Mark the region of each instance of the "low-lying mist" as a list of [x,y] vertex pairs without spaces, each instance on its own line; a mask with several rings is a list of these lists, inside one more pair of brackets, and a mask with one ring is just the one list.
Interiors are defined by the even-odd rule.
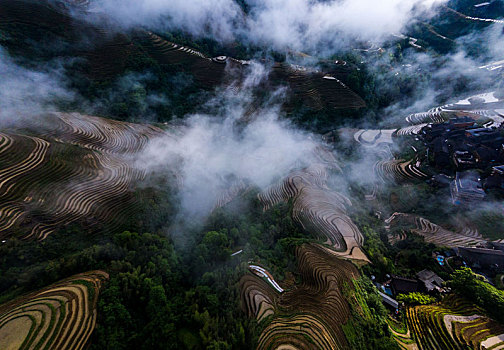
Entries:
[[166,1],[160,0],[96,0],[91,3],[91,12],[103,13],[121,27],[128,28],[143,26],[153,30],[182,30],[199,37],[209,37],[222,42],[239,40],[280,50],[289,49],[307,51],[311,53],[327,52],[345,47],[351,40],[374,41],[381,41],[391,34],[400,32],[415,21],[428,19],[435,13],[435,9],[447,0],[434,0],[422,1],[418,0],[354,1],[268,0],[250,0],[242,1],[243,6],[238,5],[238,0],[199,0],[190,2],[179,0]]
[[[368,111],[375,116],[369,119],[381,121],[379,127],[389,128],[398,127],[405,124],[404,118],[409,114],[423,112],[435,107],[460,100],[481,93],[489,92],[503,89],[502,71],[485,69],[484,66],[504,58],[504,54],[501,43],[504,39],[504,24],[496,23],[489,26],[484,30],[472,32],[456,40],[454,51],[448,54],[440,55],[430,50],[419,50],[412,47],[403,49],[399,57],[395,57],[390,54],[368,56],[364,58],[364,65],[373,77],[375,87],[373,93],[377,96],[387,98],[387,103],[383,109]],[[376,125],[366,124],[366,119],[361,121],[366,128],[376,128]]]
[[43,112],[54,109],[54,101],[58,100],[62,101],[75,99],[75,93],[70,90],[66,87],[66,79],[62,61],[56,60],[44,65],[31,68],[24,67],[14,60],[4,48],[0,46],[0,127],[14,122],[25,116],[33,116]]
[[[209,214],[217,199],[236,181],[243,181],[259,188],[264,189],[273,182],[287,175],[293,168],[307,165],[313,157],[313,152],[319,142],[315,136],[297,128],[281,115],[280,107],[274,104],[263,106],[249,114],[252,90],[268,75],[263,65],[252,63],[247,77],[238,92],[233,88],[226,88],[208,103],[215,107],[215,114],[195,114],[186,117],[184,124],[178,132],[161,138],[151,140],[137,161],[137,165],[151,172],[170,170],[177,172],[180,179],[180,197],[183,217],[199,220]],[[241,122],[245,116],[249,122]]]

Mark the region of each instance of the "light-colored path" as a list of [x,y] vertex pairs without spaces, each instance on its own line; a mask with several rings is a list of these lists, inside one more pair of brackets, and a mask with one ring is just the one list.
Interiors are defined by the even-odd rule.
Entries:
[[[481,349],[488,349],[500,343],[504,342],[504,334],[501,334],[497,336],[491,337],[487,339],[481,343]],[[503,345],[496,348],[493,349],[500,349],[504,348],[504,343]]]

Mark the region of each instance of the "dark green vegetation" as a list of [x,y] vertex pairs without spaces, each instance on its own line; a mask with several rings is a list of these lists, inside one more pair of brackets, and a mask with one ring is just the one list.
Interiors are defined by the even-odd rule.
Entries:
[[[312,239],[291,218],[291,204],[279,205],[264,213],[253,192],[243,199],[246,204],[234,203],[213,213],[202,227],[181,226],[176,217],[178,210],[176,196],[165,179],[150,179],[160,187],[137,190],[134,212],[111,229],[105,222],[103,230],[88,230],[83,223],[67,225],[41,242],[23,242],[13,238],[0,245],[0,303],[83,271],[101,269],[111,274],[98,302],[98,325],[91,338],[90,349],[148,349],[152,348],[225,349],[254,348],[265,325],[249,319],[241,309],[238,284],[250,261],[262,265],[280,282],[295,276],[289,285],[301,285],[293,248]],[[104,33],[89,23],[70,20],[68,15],[44,2],[0,0],[0,43],[24,67],[62,66],[68,89],[76,93],[75,99],[55,102],[59,110],[97,114],[120,120],[168,122],[194,112],[215,110],[217,103],[206,103],[221,92],[227,79],[222,68],[196,55],[175,50],[172,42],[193,48],[207,57],[226,55],[241,59],[256,57],[277,69],[271,83],[253,92],[255,102],[250,105],[250,114],[271,98],[271,92],[279,86],[290,85],[296,97],[283,104],[282,114],[307,129],[322,133],[352,121],[379,122],[382,109],[403,100],[401,107],[409,107],[424,87],[439,88],[444,82],[436,80],[430,72],[402,69],[410,45],[407,39],[391,44],[386,53],[338,53],[319,62],[319,66],[345,83],[351,91],[339,85],[332,89],[284,64],[294,59],[285,53],[265,51],[238,43],[229,47],[207,38],[197,39],[180,32],[160,32],[155,34],[141,30],[124,33]],[[447,280],[451,269],[437,265],[431,253],[440,248],[425,242],[420,236],[410,235],[393,246],[387,237],[403,233],[401,226],[385,231],[382,219],[375,219],[373,210],[358,208],[353,212],[366,239],[363,248],[373,264],[360,270],[381,280],[389,273],[412,277],[421,269],[431,269]],[[342,329],[351,349],[396,349],[388,331],[387,312],[370,281],[364,277],[353,281],[346,296],[351,314]],[[426,216],[440,225],[457,210],[443,205],[447,200],[446,191],[438,191],[423,183],[407,186],[389,187],[384,212],[404,211]],[[473,24],[458,32],[460,17],[448,11],[454,17],[435,27],[430,23],[418,23],[411,30],[426,52],[445,53],[454,51],[453,41],[435,35],[436,31],[447,32],[457,38],[484,24]],[[504,314],[502,293],[463,271],[453,274],[452,288],[485,308],[497,318]],[[500,239],[494,225],[502,216],[484,213],[473,219],[483,235]],[[427,304],[433,300],[416,295],[408,295],[402,299],[409,304]],[[454,95],[467,91],[468,79],[460,79],[450,92]],[[432,72],[447,62],[437,55],[433,60]],[[57,158],[75,160],[76,152],[71,150]],[[444,92],[435,102],[442,103],[452,96]],[[472,6],[461,1],[453,6],[458,10]],[[334,60],[344,60],[347,68],[335,67]],[[244,12],[248,11],[246,1],[239,0]],[[80,40],[83,32],[90,41],[84,43]],[[334,105],[332,109],[324,105],[329,99]],[[295,306],[302,298],[292,298]],[[311,288],[305,295],[309,303]],[[409,150],[403,157],[413,156]],[[241,254],[230,256],[242,248]]]
[[482,277],[475,274],[468,268],[463,268],[453,272],[449,285],[458,293],[475,302],[479,306],[486,310],[491,316],[500,322],[504,322],[504,292],[484,281]]
[[[451,270],[446,267],[441,267],[432,256],[432,252],[437,248],[434,244],[425,242],[423,238],[419,236],[410,234],[404,239],[392,245],[388,240],[388,233],[385,229],[382,221],[370,215],[365,216],[361,213],[356,221],[359,225],[365,237],[364,249],[372,264],[362,267],[366,273],[375,275],[379,280],[383,280],[387,274],[396,274],[401,276],[414,278],[416,273],[424,269],[428,269],[435,272],[443,278],[448,278]],[[401,233],[401,228],[396,228],[391,232],[397,234]]]
[[408,305],[425,305],[434,303],[436,300],[435,298],[429,295],[422,293],[416,292],[412,292],[414,293],[405,294],[401,294],[397,296],[397,300],[401,302],[403,302]]
[[372,283],[367,277],[363,276],[353,282],[355,290],[350,301],[351,311],[352,317],[348,323],[343,326],[343,330],[351,348],[352,349],[387,350],[398,349],[397,345],[391,338],[387,322],[388,312],[383,304],[380,297]]
[[[246,270],[249,258],[260,262],[281,279],[285,272],[294,269],[295,263],[289,248],[295,241],[306,237],[288,216],[289,205],[280,205],[263,214],[258,203],[253,203],[246,213],[232,209],[216,211],[203,228],[191,229],[182,237],[167,238],[163,233],[136,233],[127,231],[114,234],[88,234],[76,226],[67,228],[51,235],[42,242],[22,242],[12,239],[0,246],[0,303],[26,292],[49,284],[82,271],[102,269],[110,273],[110,280],[103,289],[98,304],[98,327],[91,337],[91,349],[149,349],[166,343],[166,348],[211,349],[253,348],[256,340],[255,321],[248,320],[239,303],[237,282]],[[229,254],[241,248],[245,251],[233,258]],[[145,221],[152,228],[163,229],[151,221]],[[137,222],[136,228],[140,230],[145,224]],[[174,249],[174,241],[184,245]],[[151,199],[151,208],[157,206]],[[163,212],[171,212],[166,206]]]
[[[484,18],[495,18],[504,12],[504,8],[502,2],[498,1],[491,2],[490,5],[477,8],[474,6],[476,2],[469,0],[451,0],[441,10],[438,15],[431,19],[427,22],[423,21],[416,23],[409,28],[410,35],[419,39],[418,44],[429,49],[441,54],[446,54],[456,48],[455,40],[466,35],[483,30],[490,25],[484,22],[472,21],[465,19],[451,9],[468,16]],[[475,49],[472,54],[482,54]]]

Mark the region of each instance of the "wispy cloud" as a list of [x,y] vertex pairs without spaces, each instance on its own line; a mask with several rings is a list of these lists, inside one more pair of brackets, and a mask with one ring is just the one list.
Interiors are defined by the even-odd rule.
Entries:
[[253,118],[245,125],[238,125],[249,107],[251,89],[257,86],[268,73],[258,64],[253,63],[241,92],[237,93],[227,90],[218,95],[212,103],[220,109],[214,114],[197,114],[188,116],[179,136],[168,136],[152,140],[146,150],[138,159],[138,165],[150,171],[161,171],[165,169],[177,169],[181,179],[181,201],[184,214],[189,215],[203,216],[209,213],[218,197],[235,180],[243,180],[260,188],[264,188],[276,180],[288,174],[291,169],[306,163],[313,155],[312,153],[317,144],[313,136],[296,128],[287,121],[281,118],[278,107],[274,105],[268,106],[254,112]]
[[424,20],[432,15],[436,6],[447,1],[444,0],[391,0],[377,1],[369,0],[353,1],[349,0],[333,1],[289,0],[247,0],[249,13],[245,14],[234,0],[194,0],[190,1],[176,0],[169,1],[159,0],[102,0],[93,2],[93,10],[102,12],[124,27],[141,26],[157,29],[181,29],[198,36],[210,36],[218,40],[226,41],[239,39],[252,43],[280,49],[318,51],[330,48],[341,48],[350,40],[381,41],[388,35],[398,32],[417,18]]
[[0,46],[0,123],[3,124],[17,120],[24,116],[37,114],[52,108],[55,101],[62,100],[69,100],[73,98],[74,94],[66,86],[63,67],[61,61],[54,61],[49,64],[32,68],[26,68],[15,62],[5,49]]

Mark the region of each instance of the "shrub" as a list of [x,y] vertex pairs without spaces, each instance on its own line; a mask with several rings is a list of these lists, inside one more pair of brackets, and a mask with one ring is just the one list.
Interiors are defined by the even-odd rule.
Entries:
[[397,300],[409,305],[425,305],[434,303],[437,300],[433,297],[419,292],[412,292],[414,293],[404,294],[400,294],[397,296]]

